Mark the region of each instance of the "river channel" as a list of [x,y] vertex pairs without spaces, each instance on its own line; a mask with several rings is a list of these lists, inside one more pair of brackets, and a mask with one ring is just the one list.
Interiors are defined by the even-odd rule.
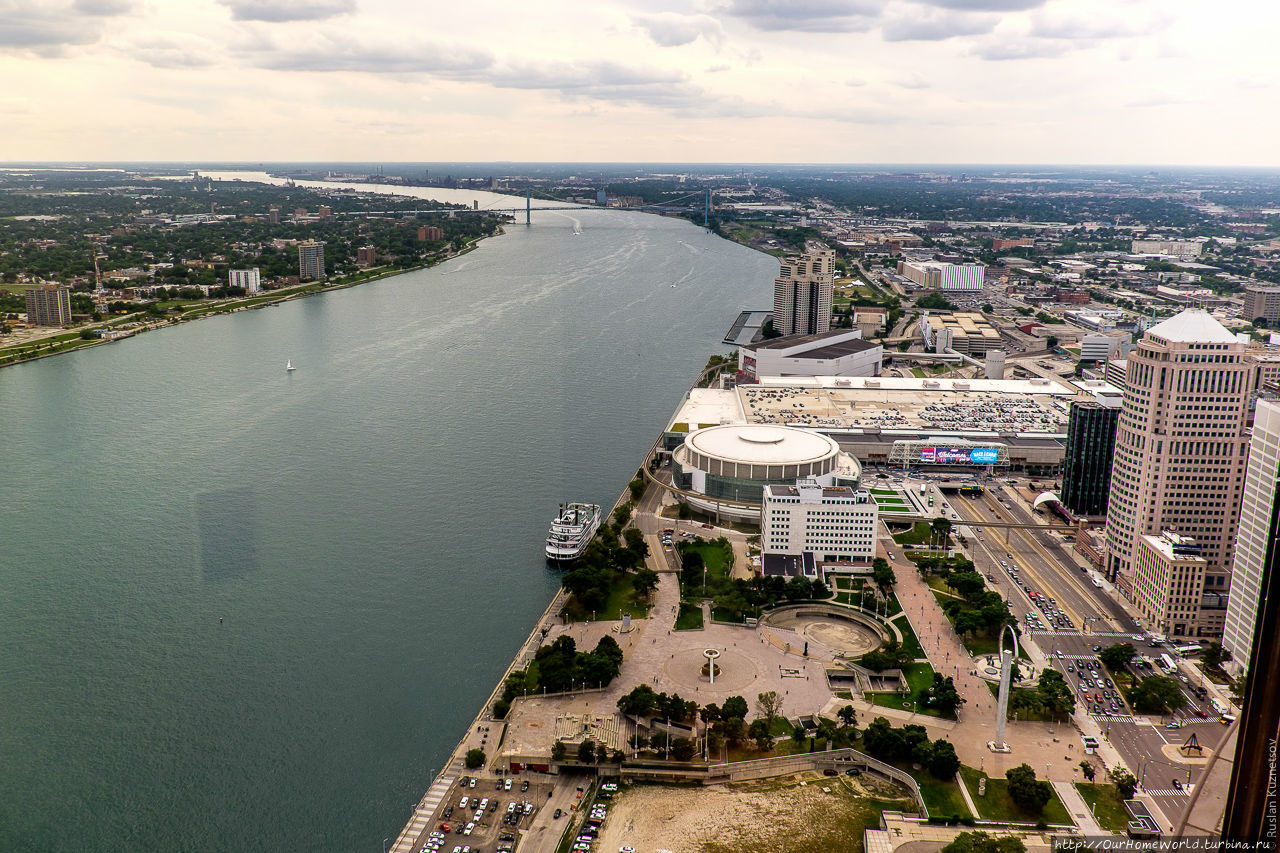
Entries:
[[[398,830],[559,584],[540,553],[556,504],[572,498],[611,505],[695,374],[740,309],[768,307],[776,261],[674,219],[636,213],[577,210],[542,212],[443,265],[267,308],[183,324],[106,346],[0,369],[0,850],[377,851]],[[490,193],[413,191],[414,195],[496,204]]]

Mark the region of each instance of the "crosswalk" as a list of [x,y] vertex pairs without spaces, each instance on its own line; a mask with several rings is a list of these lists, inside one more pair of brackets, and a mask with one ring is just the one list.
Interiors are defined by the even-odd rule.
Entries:
[[1133,715],[1107,714],[1092,714],[1095,720],[1106,722],[1121,722],[1132,723],[1135,721]]
[[1143,789],[1146,794],[1153,796],[1188,796],[1190,792],[1187,788],[1179,789],[1155,789],[1148,788]]

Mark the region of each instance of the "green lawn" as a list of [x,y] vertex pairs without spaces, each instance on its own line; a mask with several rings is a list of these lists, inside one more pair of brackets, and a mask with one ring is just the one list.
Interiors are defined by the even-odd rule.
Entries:
[[[595,619],[600,621],[621,620],[623,613],[629,613],[633,619],[646,618],[650,605],[637,599],[632,583],[633,574],[620,572],[618,578],[611,590],[603,607],[594,614]],[[563,611],[573,621],[583,621],[594,618],[592,612],[581,607],[574,597],[570,596]]]
[[891,620],[903,635],[903,641],[902,645],[905,651],[917,659],[924,658],[925,654],[914,631],[905,615],[900,614]]
[[1129,817],[1115,785],[1108,784],[1079,782],[1075,785],[1086,803],[1093,806],[1093,813],[1098,823],[1105,829],[1115,832],[1122,832],[1126,830]]
[[903,670],[911,694],[905,697],[895,693],[871,693],[866,696],[876,706],[908,711],[936,717],[945,717],[937,710],[918,707],[916,695],[933,684],[934,669],[927,663],[908,664]]
[[938,779],[926,771],[915,771],[910,764],[898,763],[896,766],[908,773],[916,780],[930,815],[936,817],[949,817],[953,816],[966,817],[972,816],[955,781]]
[[[916,523],[911,530],[894,534],[893,538],[899,545],[920,545],[929,544],[936,539],[933,534],[930,523],[921,521]],[[940,543],[949,547],[951,542]]]
[[676,630],[691,630],[702,629],[704,625],[703,611],[701,606],[681,603],[677,619],[674,626]]
[[1008,784],[1004,778],[988,778],[984,796],[979,797],[977,793],[977,780],[981,774],[978,769],[962,765],[960,773],[973,800],[983,819],[1007,822],[1029,823],[1033,824],[1040,821],[1050,824],[1069,825],[1073,823],[1067,811],[1055,793],[1040,814],[1036,814],[1025,810],[1013,803],[1007,792]]
[[721,577],[727,577],[731,567],[732,553],[714,542],[698,541],[684,541],[679,548],[680,554],[695,552],[701,555],[707,571],[708,580]]
[[888,489],[879,489],[873,488],[869,490],[871,494],[876,495],[895,496],[899,494],[898,490]]

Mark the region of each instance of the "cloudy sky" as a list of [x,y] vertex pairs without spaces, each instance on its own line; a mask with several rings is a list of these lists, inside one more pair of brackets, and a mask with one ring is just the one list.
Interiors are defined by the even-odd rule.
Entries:
[[687,162],[1152,163],[1280,166],[1280,3],[1262,0],[523,0],[0,0],[0,160],[682,161]]

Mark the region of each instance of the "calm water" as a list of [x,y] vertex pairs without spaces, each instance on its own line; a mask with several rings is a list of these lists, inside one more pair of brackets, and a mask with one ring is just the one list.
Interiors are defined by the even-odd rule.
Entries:
[[576,211],[544,214],[446,265],[269,309],[199,321],[86,352],[0,370],[0,824],[0,850],[377,850],[402,824],[559,583],[541,560],[541,543],[557,502],[572,498],[610,504],[738,309],[765,306],[777,262],[673,220],[639,214]]

